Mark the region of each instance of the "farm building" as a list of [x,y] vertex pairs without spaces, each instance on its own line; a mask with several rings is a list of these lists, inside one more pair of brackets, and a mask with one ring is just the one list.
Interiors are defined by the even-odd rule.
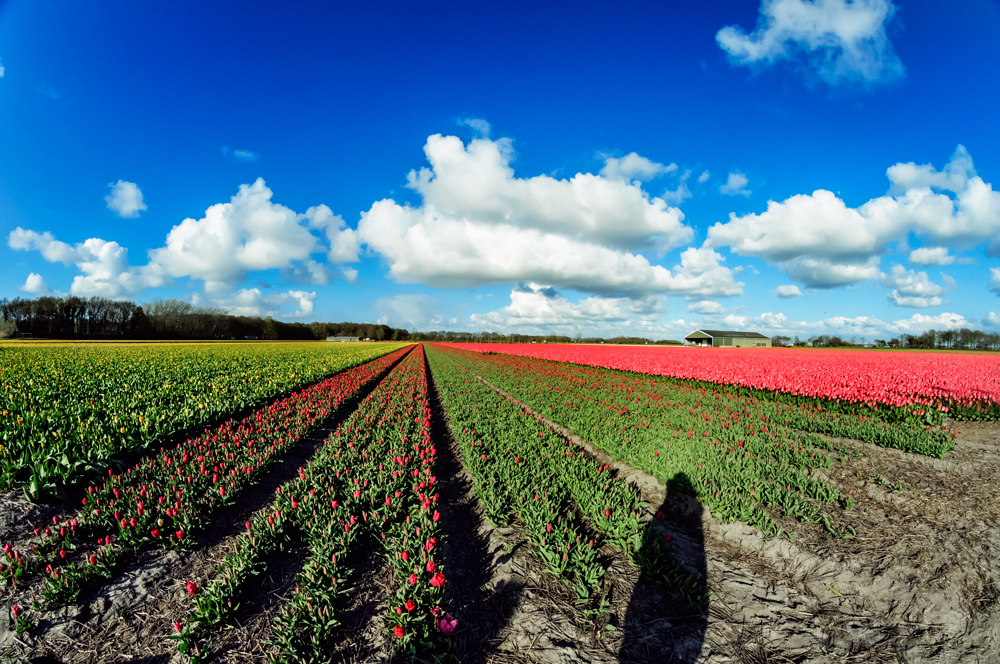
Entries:
[[771,347],[771,340],[762,334],[754,332],[749,332],[714,330],[696,330],[684,338],[685,346],[728,347]]
[[355,342],[360,341],[360,337],[335,336],[329,336],[325,339],[328,341],[341,342]]

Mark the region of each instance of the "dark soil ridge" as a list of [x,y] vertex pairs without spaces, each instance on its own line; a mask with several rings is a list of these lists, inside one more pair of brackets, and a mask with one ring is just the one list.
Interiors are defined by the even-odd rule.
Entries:
[[[245,527],[244,522],[273,500],[275,489],[297,476],[299,467],[305,465],[323,443],[354,411],[358,405],[407,354],[403,355],[349,400],[345,401],[321,426],[305,436],[257,481],[246,488],[234,503],[220,509],[213,515],[212,524],[194,537],[195,548],[176,551],[146,550],[127,562],[115,580],[88,588],[77,602],[40,615],[31,612],[39,625],[29,633],[17,638],[7,622],[0,619],[0,657],[14,657],[16,661],[38,656],[55,657],[54,662],[73,662],[166,661],[177,654],[175,642],[171,638],[174,620],[185,621],[192,602],[184,590],[187,582],[192,580],[201,588],[215,577],[217,568]],[[259,596],[252,599],[269,618],[285,601],[277,602],[266,595],[284,596],[301,565],[301,557],[288,570],[284,560],[276,569],[278,579],[263,580]],[[31,597],[41,585],[38,580],[5,599],[8,605],[31,606]],[[246,621],[259,630],[264,629],[252,616]],[[141,650],[129,652],[130,645]]]

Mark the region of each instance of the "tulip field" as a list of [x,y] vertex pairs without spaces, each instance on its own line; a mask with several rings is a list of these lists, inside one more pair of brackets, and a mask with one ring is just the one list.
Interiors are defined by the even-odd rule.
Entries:
[[346,661],[485,662],[798,661],[985,661],[1000,648],[1000,509],[991,498],[1000,478],[994,356],[698,349],[297,342],[266,344],[96,344],[0,348],[4,406],[0,522],[0,585],[9,619],[0,623],[0,660],[79,662],[237,662],[312,663]]
[[56,344],[37,347],[23,345],[2,348],[0,361],[0,488],[22,488],[31,498],[55,491],[87,470],[105,471],[114,454],[150,446],[182,430],[203,424],[248,407],[255,407],[278,395],[384,353],[385,346],[374,344],[170,344]]
[[714,348],[521,344],[461,344],[463,349],[485,353],[499,353],[719,384],[812,398],[825,403],[846,403],[852,407],[867,406],[876,411],[881,406],[884,416],[910,420],[917,417],[936,424],[944,414],[973,419],[1000,419],[1000,357],[995,355],[944,353],[868,352],[789,349],[722,349]]

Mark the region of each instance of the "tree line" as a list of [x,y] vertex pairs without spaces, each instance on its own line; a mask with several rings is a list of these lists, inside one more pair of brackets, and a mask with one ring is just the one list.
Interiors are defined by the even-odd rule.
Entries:
[[931,329],[919,335],[904,334],[888,339],[874,339],[872,343],[868,342],[866,337],[852,337],[846,340],[836,335],[817,335],[804,340],[797,336],[793,338],[780,335],[771,338],[772,346],[855,347],[931,349],[1000,350],[1000,334],[967,328],[962,328],[957,330],[938,331]]
[[379,324],[313,322],[309,323],[289,323],[253,316],[234,316],[221,309],[201,307],[177,299],[157,300],[143,305],[99,297],[84,298],[43,296],[33,299],[0,299],[0,338],[27,337],[66,339],[221,339],[322,340],[328,337],[357,337],[361,339],[404,341],[504,343],[598,343],[621,344],[680,344],[672,340],[655,341],[640,337],[620,337],[611,338],[552,335],[504,334],[497,332],[409,331]]
[[411,330],[409,340],[419,341],[438,342],[503,343],[553,343],[566,344],[571,343],[644,345],[642,344],[680,345],[681,341],[671,340],[652,340],[641,337],[629,337],[621,336],[612,338],[594,337],[583,337],[580,333],[573,337],[553,334],[547,335],[509,334],[488,331],[470,332],[440,331],[419,332]]
[[233,316],[221,309],[201,307],[176,299],[154,301],[144,305],[98,297],[82,298],[74,296],[62,298],[45,296],[32,299],[0,299],[0,339],[18,336],[69,339],[255,339],[320,340],[329,337],[355,337],[376,340],[409,340],[409,331],[378,324],[340,323],[289,323],[253,316]]

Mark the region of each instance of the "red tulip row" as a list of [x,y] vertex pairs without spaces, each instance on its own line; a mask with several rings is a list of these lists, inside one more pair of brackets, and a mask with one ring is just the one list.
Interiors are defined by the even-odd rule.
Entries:
[[612,477],[607,465],[597,464],[574,445],[543,424],[538,416],[509,402],[448,357],[433,346],[427,351],[437,386],[450,421],[461,446],[464,463],[474,477],[476,490],[488,516],[496,523],[508,524],[514,515],[551,573],[574,587],[581,605],[586,604],[599,588],[604,570],[593,554],[600,544],[584,534],[588,530],[604,538],[632,561],[671,588],[686,591],[693,588],[690,576],[673,560],[666,542],[670,538],[642,517],[639,489]]
[[185,625],[176,622],[180,650],[201,662],[210,650],[210,631],[229,623],[250,581],[264,572],[273,559],[301,542],[309,551],[292,597],[277,620],[273,662],[325,662],[338,625],[335,601],[345,580],[352,576],[351,561],[360,557],[359,545],[373,540],[394,568],[398,588],[384,621],[392,627],[391,638],[397,649],[412,656],[432,657],[447,650],[447,636],[458,623],[442,609],[445,575],[439,553],[442,543],[433,469],[436,452],[429,435],[430,419],[423,351],[417,347],[376,388],[334,434],[329,437],[307,466],[301,468],[299,477],[278,488],[275,500],[246,524],[247,532],[239,537],[236,548],[220,565],[218,577],[203,591],[196,590],[195,606]]
[[936,424],[942,414],[971,419],[1000,419],[1000,357],[993,355],[973,355],[950,353],[862,352],[854,351],[786,349],[728,349],[673,347],[643,347],[543,344],[459,344],[461,348],[478,352],[507,354],[713,383],[808,397],[828,402],[864,405],[888,417],[922,421],[928,417]]
[[42,594],[49,603],[74,600],[85,582],[96,576],[110,577],[121,555],[152,547],[183,546],[190,536],[206,527],[217,509],[232,503],[245,488],[257,481],[262,472],[327,418],[352,400],[362,388],[381,377],[409,348],[404,348],[316,383],[238,421],[230,420],[170,450],[162,450],[118,475],[110,473],[101,484],[88,487],[82,510],[76,516],[42,525],[33,531],[37,541],[30,556],[16,555],[0,571],[0,578],[10,584],[31,571],[44,571]]

